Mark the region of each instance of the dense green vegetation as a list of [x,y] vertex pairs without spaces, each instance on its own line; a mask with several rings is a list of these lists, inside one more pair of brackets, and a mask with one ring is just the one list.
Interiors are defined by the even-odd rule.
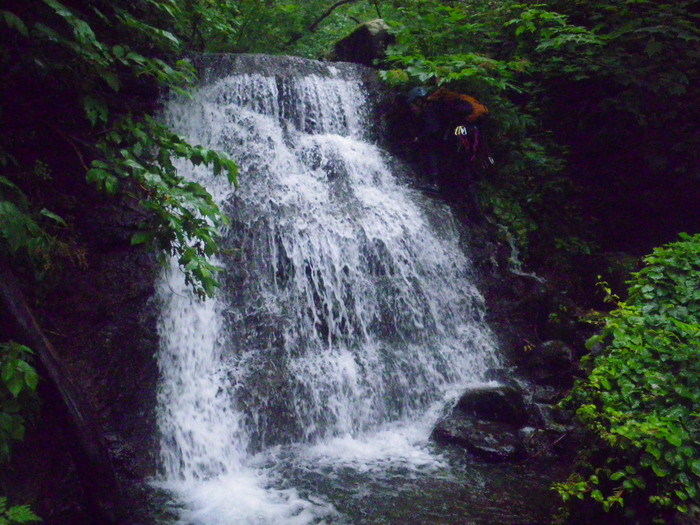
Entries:
[[577,415],[595,437],[596,446],[584,454],[583,472],[574,474],[568,482],[556,486],[565,500],[575,497],[582,500],[589,498],[601,503],[605,510],[635,502],[626,518],[630,521],[640,517],[668,517],[670,511],[688,512],[698,501],[700,494],[700,327],[700,235],[683,235],[680,241],[656,249],[645,260],[646,266],[632,277],[628,301],[620,302],[615,296],[616,309],[609,314],[602,334],[590,340],[590,345],[606,343],[606,351],[592,362],[588,379],[577,384],[569,401],[577,410]]
[[[205,189],[178,176],[174,159],[207,164],[236,184],[235,160],[177,137],[157,121],[157,99],[165,89],[182,93],[197,80],[186,53],[200,51],[287,53],[316,58],[330,57],[333,42],[351,30],[357,22],[383,16],[397,37],[381,67],[383,79],[403,93],[416,84],[445,85],[474,95],[492,110],[487,130],[497,163],[481,180],[479,194],[487,214],[510,231],[530,264],[580,292],[590,286],[583,271],[602,250],[628,251],[637,256],[676,238],[680,231],[700,231],[697,203],[700,198],[700,90],[700,2],[696,0],[544,0],[537,2],[474,0],[306,0],[136,0],[6,0],[0,8],[0,258],[11,262],[16,275],[27,283],[48,283],[60,264],[84,264],[85,252],[72,217],[75,199],[92,198],[87,184],[109,198],[123,200],[143,209],[145,220],[131,242],[153,246],[164,260],[175,254],[190,284],[202,297],[216,292],[216,269],[209,260],[218,249],[217,226],[226,220]],[[590,365],[590,376],[576,387],[572,398],[580,418],[599,442],[578,478],[557,488],[565,498],[592,500],[615,512],[626,501],[659,514],[697,509],[699,469],[698,446],[698,266],[700,239],[696,234],[654,252],[631,283],[628,300],[615,304],[601,336],[602,352]],[[20,439],[37,384],[29,350],[12,342],[0,345],[0,461],[8,456],[11,442]],[[5,518],[5,502],[0,500],[0,523]]]
[[[693,80],[698,74],[697,2],[586,2],[554,1],[535,3],[497,2],[418,2],[394,2],[405,16],[397,27],[398,44],[391,50],[386,78],[395,84],[446,83],[476,95],[492,108],[491,142],[497,154],[497,170],[482,187],[483,198],[495,216],[509,226],[523,248],[533,243],[532,258],[550,264],[557,262],[561,248],[573,255],[587,255],[595,245],[643,252],[656,243],[670,240],[679,230],[698,227],[692,204],[697,197],[698,134],[692,131],[699,117],[695,107],[700,95]],[[636,232],[640,225],[648,229],[648,238],[640,241]]]

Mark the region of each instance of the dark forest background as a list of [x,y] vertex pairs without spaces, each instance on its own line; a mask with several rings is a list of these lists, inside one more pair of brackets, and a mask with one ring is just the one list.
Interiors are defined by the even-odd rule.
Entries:
[[[4,279],[14,281],[38,310],[44,296],[61,283],[67,268],[83,268],[90,261],[88,219],[79,214],[80,201],[93,198],[126,203],[143,217],[130,242],[153,250],[163,260],[174,254],[193,289],[204,298],[217,292],[217,269],[208,259],[219,250],[215,225],[227,221],[202,187],[180,178],[172,164],[173,157],[208,165],[236,185],[236,160],[173,135],[156,120],[159,96],[169,91],[184,93],[196,83],[196,71],[185,57],[204,52],[289,54],[331,60],[334,43],[361,22],[383,17],[396,39],[376,68],[399,99],[415,85],[443,86],[475,96],[489,107],[488,135],[496,162],[478,181],[478,194],[485,216],[516,243],[525,265],[543,275],[575,299],[577,320],[597,323],[596,358],[588,358],[587,375],[573,389],[569,405],[589,434],[587,452],[568,482],[556,486],[563,503],[592,505],[613,513],[633,506],[640,521],[697,514],[700,491],[700,130],[700,1],[647,0],[542,0],[538,2],[502,0],[239,0],[4,0],[0,5],[0,257]],[[4,322],[0,328],[0,462],[7,462],[29,425],[41,425],[36,350],[14,341]],[[0,522],[25,523],[35,518],[25,501],[0,499]]]

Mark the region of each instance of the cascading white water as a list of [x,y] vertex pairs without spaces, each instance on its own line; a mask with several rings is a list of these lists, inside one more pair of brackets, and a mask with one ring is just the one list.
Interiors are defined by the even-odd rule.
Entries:
[[303,494],[284,478],[282,463],[299,466],[300,456],[329,469],[351,456],[373,462],[399,457],[402,464],[433,462],[425,448],[430,424],[447,398],[469,382],[478,382],[486,369],[497,363],[492,337],[483,320],[483,301],[472,281],[469,260],[462,249],[450,210],[402,184],[388,168],[387,155],[367,135],[372,109],[357,67],[348,65],[325,66],[318,63],[288,58],[271,65],[259,57],[238,57],[234,69],[206,81],[189,100],[177,99],[168,103],[165,117],[174,130],[194,142],[226,151],[241,165],[241,185],[237,192],[202,169],[181,168],[207,187],[233,220],[221,258],[223,291],[217,299],[200,303],[191,296],[175,266],[161,280],[159,421],[164,483],[181,499],[180,523],[210,525],[237,523],[303,523],[344,520],[323,495]]

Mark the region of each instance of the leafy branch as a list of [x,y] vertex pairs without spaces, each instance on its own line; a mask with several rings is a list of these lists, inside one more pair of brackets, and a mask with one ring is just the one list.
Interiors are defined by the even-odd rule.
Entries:
[[[110,195],[122,191],[136,199],[149,214],[150,219],[132,239],[132,244],[150,244],[158,249],[164,262],[169,254],[176,256],[187,281],[199,296],[211,296],[218,285],[215,278],[218,268],[209,262],[209,258],[218,252],[219,233],[218,226],[228,224],[228,220],[202,185],[186,180],[178,174],[173,158],[185,159],[195,165],[209,165],[216,176],[225,173],[230,183],[237,185],[237,165],[224,154],[199,146],[193,146],[152,118],[147,116],[139,122],[128,116],[116,123],[99,145],[103,155],[103,160],[95,160],[87,174],[87,180]],[[121,187],[125,183],[133,189],[134,185],[142,191],[136,192]]]
[[[52,56],[51,60],[37,60],[43,75],[63,77],[70,87],[66,95],[77,110],[82,110],[86,123],[69,133],[66,119],[49,124],[50,129],[69,142],[86,171],[87,180],[105,193],[135,199],[151,216],[134,238],[134,244],[149,244],[160,250],[162,260],[175,255],[189,283],[200,296],[212,295],[216,287],[216,269],[208,260],[217,250],[217,228],[227,220],[205,189],[178,176],[173,159],[182,159],[196,165],[209,165],[216,174],[224,173],[232,184],[237,184],[237,165],[224,154],[192,144],[170,132],[147,112],[132,110],[133,88],[147,84],[188,96],[187,90],[196,80],[194,68],[185,60],[172,61],[164,57],[183,51],[183,45],[174,33],[153,21],[174,25],[183,8],[182,2],[148,0],[136,6],[121,1],[108,6],[94,0],[83,0],[67,5],[58,0],[41,0],[48,11],[2,10],[0,21],[16,31],[17,46],[31,43],[36,55]],[[50,266],[48,237],[35,222],[12,201],[1,201],[0,213],[6,219],[0,239],[8,243],[10,254],[17,254],[23,246],[34,256],[45,254],[42,267]],[[60,222],[58,215],[42,210],[44,215]],[[17,189],[5,176],[0,182]]]

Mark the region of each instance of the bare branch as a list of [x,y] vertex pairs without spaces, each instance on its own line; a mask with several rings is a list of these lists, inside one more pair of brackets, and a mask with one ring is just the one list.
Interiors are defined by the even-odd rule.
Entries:
[[319,24],[329,16],[331,15],[334,10],[343,5],[356,2],[359,0],[340,0],[328,8],[325,12],[314,21],[308,28],[309,31],[314,32]]

